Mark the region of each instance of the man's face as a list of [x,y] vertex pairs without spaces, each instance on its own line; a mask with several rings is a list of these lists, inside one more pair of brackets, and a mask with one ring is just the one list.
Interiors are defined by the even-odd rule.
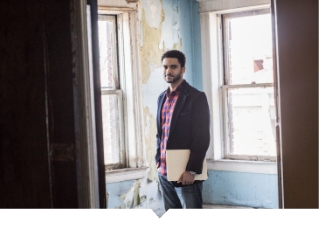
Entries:
[[181,68],[181,66],[177,58],[164,58],[162,62],[163,68],[164,78],[167,83],[174,83],[179,82],[183,80],[183,75],[185,71],[185,67]]

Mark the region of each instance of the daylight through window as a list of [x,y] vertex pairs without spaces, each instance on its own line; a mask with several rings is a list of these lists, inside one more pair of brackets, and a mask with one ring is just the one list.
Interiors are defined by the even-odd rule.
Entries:
[[99,15],[98,25],[99,27],[99,36],[100,58],[100,69],[101,83],[103,127],[105,166],[120,167],[123,165],[122,155],[123,145],[123,131],[121,123],[123,122],[122,117],[122,92],[119,85],[118,68],[117,35],[116,16]]
[[263,160],[275,160],[276,151],[275,134],[275,110],[273,80],[273,65],[271,17],[269,9],[227,14],[222,15],[223,30],[224,62],[224,82],[222,89],[224,108],[225,158],[236,159]]

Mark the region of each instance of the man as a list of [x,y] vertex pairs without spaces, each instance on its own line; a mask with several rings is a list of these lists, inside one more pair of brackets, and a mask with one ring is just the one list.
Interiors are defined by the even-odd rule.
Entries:
[[[185,65],[186,60],[185,56],[182,52],[175,50],[170,50],[162,55],[163,74],[165,80],[169,85],[167,90],[161,93],[158,99],[157,122],[157,148],[155,158],[157,165],[159,179],[164,205],[166,211],[171,208],[202,208],[202,187],[203,181],[195,180],[195,174],[202,174],[202,169],[203,161],[210,142],[210,134],[209,130],[210,126],[210,114],[206,95],[188,84],[183,78],[183,76],[186,70]],[[172,182],[167,180],[166,163],[166,149],[190,149],[190,156],[185,170],[178,181]]]

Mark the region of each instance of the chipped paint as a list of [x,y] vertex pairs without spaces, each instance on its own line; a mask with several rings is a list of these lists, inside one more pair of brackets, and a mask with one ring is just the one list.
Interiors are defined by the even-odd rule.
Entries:
[[[130,208],[151,208],[159,217],[163,212],[163,208],[156,167],[154,158],[156,150],[156,121],[157,99],[160,93],[166,89],[168,85],[163,79],[161,63],[161,57],[164,52],[169,49],[183,50],[187,58],[185,79],[191,84],[201,90],[202,86],[201,54],[200,17],[198,11],[198,2],[194,0],[141,0],[138,5],[140,35],[139,46],[141,73],[141,88],[143,99],[143,114],[144,130],[143,139],[146,156],[146,161],[149,168],[142,179],[125,181],[107,184],[108,202],[108,208],[117,208],[121,209]],[[266,176],[259,174],[235,173],[231,172],[229,173],[210,171],[208,180],[204,185],[204,203],[215,203],[228,204],[229,201],[236,205],[251,204],[261,204],[261,207],[276,207],[274,201],[276,201],[276,191],[270,191],[277,186],[269,186],[260,181],[265,178],[265,182],[274,185],[277,179],[272,176]],[[257,183],[263,190],[259,193],[254,187],[253,182]],[[256,198],[251,197],[253,191],[255,194]],[[246,184],[242,185],[243,180]]]
[[163,4],[164,11],[166,12],[165,17],[165,19],[162,24],[162,30],[166,32],[162,32],[161,36],[161,40],[159,44],[159,49],[161,50],[165,50],[165,48],[172,49],[174,48],[174,44],[181,42],[180,17],[178,7],[179,0],[172,0],[170,4]]
[[164,91],[168,86],[164,79],[163,78],[163,72],[162,68],[155,68],[155,69],[151,71],[151,74],[148,79],[147,83],[142,85],[142,93],[144,94],[148,94],[143,96],[143,108],[148,107],[151,114],[150,118],[151,117],[154,118],[156,117],[157,107],[157,99],[160,93]]
[[162,21],[162,12],[163,14],[162,4],[161,0],[141,0],[141,2],[145,15],[146,21],[149,27],[155,28],[159,28],[160,25]]
[[161,65],[160,59],[163,52],[164,51],[160,52],[158,45],[160,42],[161,32],[161,28],[153,28],[149,26],[146,20],[145,13],[145,11],[143,11],[142,16],[141,27],[142,31],[141,31],[143,38],[143,42],[141,47],[140,48],[141,63],[142,77],[142,82],[144,85],[147,81],[150,75],[150,67],[156,67],[154,66],[160,67]]
[[[107,189],[109,194],[108,207],[119,208],[134,208],[147,207],[159,212],[163,210],[156,166],[154,158],[156,150],[156,121],[157,99],[160,93],[166,89],[168,85],[163,78],[163,71],[161,65],[161,57],[164,52],[171,49],[183,50],[183,45],[187,47],[186,55],[189,60],[187,64],[192,65],[192,46],[190,24],[192,21],[189,11],[191,6],[189,1],[170,0],[141,0],[138,6],[140,35],[140,50],[141,82],[143,98],[144,137],[144,147],[149,168],[145,178],[134,181],[130,181],[108,184]],[[122,191],[124,185],[126,190]],[[186,10],[186,13],[180,10]],[[188,81],[193,82],[187,78]]]
[[125,204],[125,208],[131,208],[135,207],[140,204],[139,190],[140,184],[138,180],[136,180],[133,185],[128,192],[120,196],[120,198],[123,202]]
[[147,153],[147,160],[149,164],[150,171],[148,173],[148,180],[152,181],[154,180],[158,180],[156,165],[154,157],[155,157],[156,151],[155,144],[156,146],[156,122],[154,117],[150,114],[149,109],[150,108],[144,108],[144,114],[149,120],[149,126],[148,131],[149,129],[149,134],[145,134],[146,147]]

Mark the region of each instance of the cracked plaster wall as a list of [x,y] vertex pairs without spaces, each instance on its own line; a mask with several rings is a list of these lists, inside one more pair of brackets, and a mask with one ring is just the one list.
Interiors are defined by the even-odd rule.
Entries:
[[[156,102],[159,94],[168,87],[162,76],[161,57],[164,52],[171,49],[181,50],[185,53],[187,60],[186,66],[187,70],[185,78],[190,84],[194,84],[193,73],[194,66],[201,65],[201,52],[196,51],[196,57],[193,51],[196,45],[200,51],[200,29],[196,35],[193,31],[200,28],[200,16],[198,12],[199,6],[197,0],[140,0],[137,6],[139,16],[140,32],[139,48],[141,71],[141,81],[143,101],[144,135],[144,141],[147,157],[147,162],[150,168],[146,177],[142,179],[115,183],[107,184],[108,208],[151,208],[156,212],[162,209],[161,198],[158,182],[158,178],[154,160],[156,143]],[[198,83],[198,88],[202,89],[202,84]],[[195,81],[202,81],[200,76]]]
[[[199,8],[197,0],[140,0],[137,6],[139,15],[140,33],[139,45],[140,49],[141,80],[143,104],[144,132],[144,141],[147,157],[147,162],[150,168],[144,179],[107,184],[108,204],[108,208],[151,208],[156,212],[162,210],[161,197],[161,193],[159,189],[157,173],[154,160],[156,139],[156,101],[159,94],[168,87],[162,76],[161,56],[166,50],[173,49],[182,50],[186,55],[187,61],[186,66],[187,70],[184,78],[190,83],[202,91],[201,50],[200,21]],[[203,192],[205,203],[250,206],[269,208],[275,208],[278,206],[277,201],[277,175],[254,174],[234,172],[210,171],[209,175],[209,179],[205,182]]]

